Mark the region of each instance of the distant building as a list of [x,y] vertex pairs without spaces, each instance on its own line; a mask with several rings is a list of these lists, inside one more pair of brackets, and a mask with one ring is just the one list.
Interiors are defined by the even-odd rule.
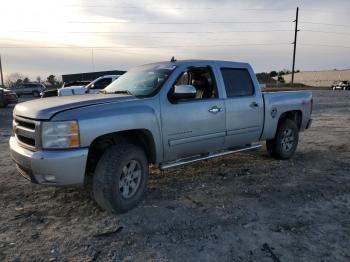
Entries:
[[[350,80],[350,69],[346,69],[344,70],[334,70],[312,71],[304,71],[296,73],[295,72],[294,79],[294,83],[298,83],[310,86],[314,86],[318,87],[321,86],[330,86],[332,85],[334,81],[341,80]],[[283,75],[283,77],[286,83],[290,83],[291,79],[291,74],[286,74],[288,75]]]
[[76,81],[92,81],[101,76],[108,75],[121,75],[125,73],[127,71],[113,70],[112,71],[108,71],[90,72],[84,73],[70,74],[62,75],[62,81],[66,83]]

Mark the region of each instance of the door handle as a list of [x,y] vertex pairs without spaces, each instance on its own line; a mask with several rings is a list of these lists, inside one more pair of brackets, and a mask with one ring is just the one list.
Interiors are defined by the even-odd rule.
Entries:
[[216,107],[218,106],[214,106],[208,110],[210,113],[214,113],[215,114],[222,111],[222,108]]
[[254,108],[255,107],[259,107],[259,104],[258,103],[254,101],[254,103],[253,101],[250,105],[250,107]]

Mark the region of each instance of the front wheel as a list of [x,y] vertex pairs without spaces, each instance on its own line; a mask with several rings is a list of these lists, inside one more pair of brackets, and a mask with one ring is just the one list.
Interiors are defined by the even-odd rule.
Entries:
[[288,159],[292,157],[297,147],[298,143],[299,134],[298,133],[298,129],[294,121],[288,119],[284,119],[279,125],[274,139],[268,140],[266,142],[266,146],[268,151],[273,158],[284,160]]
[[32,93],[33,97],[39,97],[40,95],[41,94],[37,91],[35,91]]
[[148,175],[149,171],[147,158],[144,152],[140,147],[130,144],[112,146],[105,151],[98,163],[94,173],[93,188],[94,198],[99,205],[106,210],[113,213],[123,213],[135,207],[140,201],[145,193]]

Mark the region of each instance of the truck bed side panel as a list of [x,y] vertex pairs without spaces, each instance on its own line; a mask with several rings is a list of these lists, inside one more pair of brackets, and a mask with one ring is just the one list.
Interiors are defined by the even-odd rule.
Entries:
[[272,139],[275,135],[280,117],[283,113],[291,111],[301,111],[302,115],[301,130],[305,129],[306,126],[311,116],[311,109],[312,91],[285,91],[283,92],[269,92],[263,93],[263,95],[265,106],[265,122],[263,131],[261,136],[261,140]]

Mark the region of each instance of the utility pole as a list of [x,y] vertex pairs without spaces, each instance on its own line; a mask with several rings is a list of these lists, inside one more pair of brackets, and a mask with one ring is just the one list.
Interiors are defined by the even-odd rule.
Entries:
[[1,82],[1,86],[4,86],[3,75],[2,67],[1,58],[1,54],[0,57],[0,68]]
[[296,19],[294,20],[295,24],[295,30],[294,39],[293,46],[294,44],[293,57],[292,72],[291,83],[291,87],[293,87],[294,81],[295,62],[296,49],[297,37],[297,32],[299,31],[298,28],[298,15],[299,7],[297,7],[296,10]]
[[95,72],[95,68],[94,57],[94,50],[92,47],[91,52],[91,58],[92,68],[92,72]]

